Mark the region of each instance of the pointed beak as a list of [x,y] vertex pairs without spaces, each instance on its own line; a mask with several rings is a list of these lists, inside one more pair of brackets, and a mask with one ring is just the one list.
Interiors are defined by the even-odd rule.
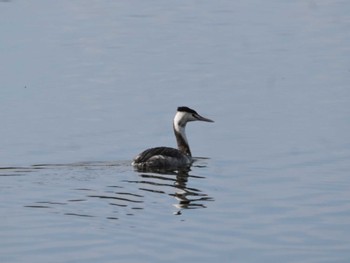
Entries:
[[195,115],[195,116],[197,120],[201,121],[210,122],[215,122],[213,120],[203,117],[198,114]]

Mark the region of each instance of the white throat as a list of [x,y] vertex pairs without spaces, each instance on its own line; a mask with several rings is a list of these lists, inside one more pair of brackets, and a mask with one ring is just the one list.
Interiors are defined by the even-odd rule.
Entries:
[[174,122],[173,123],[175,131],[180,134],[187,144],[188,144],[188,142],[185,131],[186,124],[187,122],[184,117],[185,113],[181,112],[177,112],[174,118]]

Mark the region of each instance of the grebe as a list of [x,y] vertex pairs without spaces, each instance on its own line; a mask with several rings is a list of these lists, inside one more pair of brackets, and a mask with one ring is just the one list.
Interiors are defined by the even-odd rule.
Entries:
[[175,168],[186,167],[190,166],[193,161],[190,149],[186,135],[185,130],[187,122],[193,121],[197,121],[214,122],[213,120],[200,116],[196,111],[187,107],[183,106],[177,108],[177,112],[174,118],[173,123],[173,128],[177,143],[178,149],[167,147],[157,147],[148,149],[144,151],[138,155],[133,159],[132,165],[138,168]]

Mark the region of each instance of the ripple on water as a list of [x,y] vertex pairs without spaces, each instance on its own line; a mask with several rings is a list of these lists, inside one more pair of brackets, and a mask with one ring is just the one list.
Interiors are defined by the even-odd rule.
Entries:
[[[159,247],[171,254],[173,250],[171,247],[176,245],[183,249],[184,255],[191,250],[177,233],[181,233],[181,215],[186,211],[206,208],[214,199],[197,186],[206,177],[196,175],[191,171],[145,172],[139,173],[134,171],[129,165],[105,163],[80,163],[65,165],[39,165],[27,167],[9,167],[1,169],[2,183],[1,187],[7,191],[1,193],[7,196],[7,202],[3,206],[8,219],[3,225],[7,229],[3,234],[7,240],[3,247],[9,248],[2,258],[9,262],[24,259],[29,252],[31,258],[41,262],[54,255],[73,257],[77,256],[88,261],[103,259],[103,252],[107,253],[109,258],[113,255],[125,260],[135,260],[133,250],[138,249],[140,255],[150,259],[165,259],[162,253],[154,253]],[[86,253],[88,248],[94,252]],[[44,240],[54,239],[48,243]]]
[[[120,214],[123,207],[126,215],[135,215],[139,210],[150,209],[150,205],[165,201],[158,197],[162,195],[166,196],[166,204],[176,208],[175,214],[180,214],[182,209],[206,208],[207,202],[214,200],[199,189],[188,185],[191,179],[191,184],[197,180],[205,180],[205,177],[193,175],[190,171],[145,172],[139,173],[132,172],[128,164],[98,163],[81,163],[65,165],[36,165],[28,167],[6,167],[1,169],[1,176],[11,176],[26,175],[22,181],[28,183],[26,187],[27,195],[31,196],[23,206],[27,208],[50,208],[65,215],[78,216],[96,216],[115,219],[116,217],[107,213]],[[33,193],[29,192],[31,186]],[[15,187],[8,184],[9,188]]]

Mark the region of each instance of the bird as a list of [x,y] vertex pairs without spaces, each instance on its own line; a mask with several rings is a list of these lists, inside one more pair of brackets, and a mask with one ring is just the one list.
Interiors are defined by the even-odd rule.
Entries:
[[188,107],[184,106],[177,107],[177,111],[173,121],[173,128],[177,143],[177,149],[169,147],[157,147],[148,149],[142,152],[135,157],[132,162],[133,166],[139,169],[166,169],[183,168],[191,166],[193,160],[191,152],[185,131],[186,125],[188,122],[195,121],[214,122],[213,120],[203,117],[194,110]]

